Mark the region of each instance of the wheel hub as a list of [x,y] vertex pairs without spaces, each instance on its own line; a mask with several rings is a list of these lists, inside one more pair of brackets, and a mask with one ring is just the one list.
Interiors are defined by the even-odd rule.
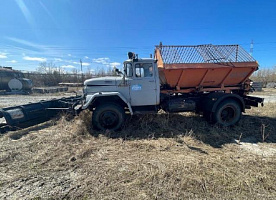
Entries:
[[232,121],[235,117],[235,110],[231,107],[226,107],[226,109],[225,107],[221,113],[221,117],[222,121],[228,122]]
[[110,128],[115,125],[116,125],[116,124],[118,117],[116,113],[111,111],[107,111],[103,113],[100,117],[101,120],[100,120],[103,126],[109,128]]

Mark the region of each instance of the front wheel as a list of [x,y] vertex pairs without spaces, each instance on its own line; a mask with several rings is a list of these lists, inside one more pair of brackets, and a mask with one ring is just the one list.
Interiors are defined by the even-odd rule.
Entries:
[[240,120],[241,116],[241,110],[240,106],[236,101],[232,100],[226,100],[222,102],[221,102],[216,109],[215,113],[214,114],[214,118],[215,122],[222,126],[230,126],[235,124]]
[[92,119],[92,124],[94,128],[101,130],[111,130],[115,131],[120,129],[122,126],[125,120],[125,113],[124,109],[120,106],[116,104],[104,104],[96,108],[94,112],[93,110]]

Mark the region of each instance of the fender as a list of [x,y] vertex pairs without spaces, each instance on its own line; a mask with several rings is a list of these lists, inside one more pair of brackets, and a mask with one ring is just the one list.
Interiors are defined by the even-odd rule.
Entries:
[[107,96],[117,96],[123,101],[126,103],[131,114],[132,116],[133,114],[133,112],[129,101],[127,101],[127,100],[121,93],[117,92],[99,92],[97,93],[91,94],[86,96],[86,101],[84,105],[83,104],[82,109],[87,109],[88,107],[96,98],[105,96],[109,97]]
[[228,99],[232,99],[237,101],[241,106],[241,111],[244,112],[245,108],[245,103],[243,99],[243,98],[238,95],[234,94],[220,93],[212,93],[205,97],[203,101],[204,109],[205,110],[213,112],[215,112],[215,111],[217,107],[223,100]]

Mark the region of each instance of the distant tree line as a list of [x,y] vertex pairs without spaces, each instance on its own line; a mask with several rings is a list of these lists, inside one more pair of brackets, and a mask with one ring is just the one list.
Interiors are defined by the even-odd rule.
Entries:
[[104,69],[106,68],[99,68],[93,72],[90,70],[84,73],[81,72],[76,69],[73,69],[71,73],[66,72],[63,68],[59,67],[57,67],[51,62],[48,63],[44,62],[40,64],[38,68],[37,68],[36,72],[24,72],[25,78],[30,78],[33,82],[34,87],[47,86],[56,86],[60,83],[83,83],[84,80],[94,77],[107,76],[116,76],[111,67]]
[[272,82],[276,82],[276,66],[272,67],[274,68],[259,69],[258,71],[254,72],[252,76],[250,77],[253,81],[258,82],[263,82],[264,86],[268,83]]

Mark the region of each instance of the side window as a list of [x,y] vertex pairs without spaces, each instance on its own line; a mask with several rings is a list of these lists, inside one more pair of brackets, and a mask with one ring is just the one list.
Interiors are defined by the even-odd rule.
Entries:
[[135,76],[138,77],[152,77],[153,75],[153,67],[151,63],[139,63],[135,64]]
[[131,63],[126,63],[126,70],[125,68],[126,72],[125,72],[127,76],[128,77],[132,77],[133,76],[133,72],[132,65]]
[[144,69],[142,68],[142,64],[138,63],[140,64],[135,64],[135,76],[138,77],[144,77]]

